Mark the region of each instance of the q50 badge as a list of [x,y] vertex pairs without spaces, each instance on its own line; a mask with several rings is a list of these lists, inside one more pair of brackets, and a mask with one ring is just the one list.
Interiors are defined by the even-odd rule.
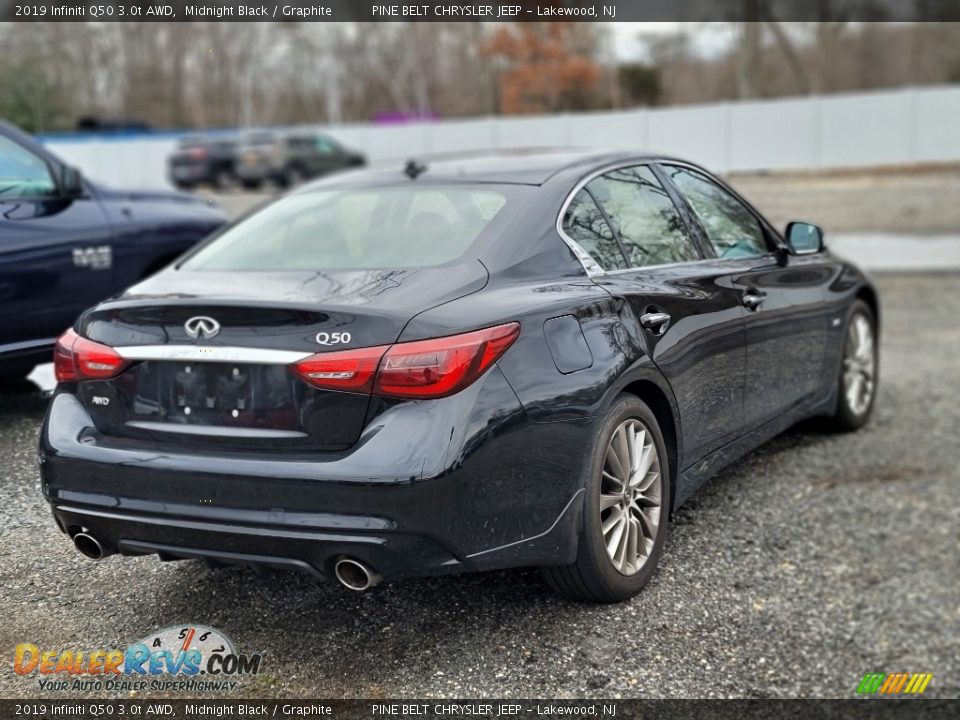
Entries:
[[319,332],[316,336],[316,342],[321,345],[327,346],[341,344],[349,344],[352,338],[351,333],[347,332],[334,332],[330,333],[326,332]]

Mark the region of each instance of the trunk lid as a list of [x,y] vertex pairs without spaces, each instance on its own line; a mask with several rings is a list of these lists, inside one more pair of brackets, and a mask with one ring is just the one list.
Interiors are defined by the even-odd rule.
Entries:
[[[80,382],[77,392],[102,433],[195,447],[264,451],[345,449],[356,441],[365,424],[370,395],[317,389],[290,373],[289,363],[314,354],[394,343],[409,320],[418,313],[483,288],[488,274],[477,260],[443,268],[358,271],[223,273],[173,270],[165,271],[82,315],[79,331],[82,336],[114,348],[131,363],[117,378]],[[194,318],[212,318],[218,327],[216,333],[191,335],[187,322]]]

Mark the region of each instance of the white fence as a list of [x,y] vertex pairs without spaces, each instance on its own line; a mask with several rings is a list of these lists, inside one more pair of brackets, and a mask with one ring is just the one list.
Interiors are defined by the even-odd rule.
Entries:
[[[792,169],[956,161],[960,160],[960,87],[946,86],[881,92],[612,112],[510,118],[496,117],[402,125],[354,124],[321,128],[345,144],[365,152],[371,162],[422,156],[432,153],[528,147],[597,147],[656,152],[687,157],[718,171],[770,169]],[[59,136],[47,139],[48,147],[91,177],[114,185],[156,187],[166,186],[166,158],[176,144],[177,134],[167,133],[157,136],[110,138]]]

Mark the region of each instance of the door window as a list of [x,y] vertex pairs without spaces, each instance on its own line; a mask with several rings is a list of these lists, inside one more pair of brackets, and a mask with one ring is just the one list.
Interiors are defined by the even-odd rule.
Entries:
[[601,206],[613,225],[612,230],[620,239],[627,257],[627,267],[640,267],[690,261],[700,259],[697,249],[674,203],[648,166],[635,166],[614,170],[590,182],[586,187]]
[[55,194],[56,186],[47,164],[40,158],[6,137],[0,136],[0,200],[12,198],[34,198],[47,197]]
[[664,166],[665,171],[688,202],[703,226],[709,241],[719,258],[747,258],[765,255],[768,251],[763,229],[755,215],[734,196],[699,172],[675,166]]
[[336,153],[336,147],[330,140],[322,136],[317,136],[314,142],[314,146],[317,152],[322,155],[332,155]]
[[563,218],[562,227],[565,234],[587,252],[603,270],[625,269],[626,263],[618,242],[613,232],[599,208],[586,190],[582,188],[569,204]]

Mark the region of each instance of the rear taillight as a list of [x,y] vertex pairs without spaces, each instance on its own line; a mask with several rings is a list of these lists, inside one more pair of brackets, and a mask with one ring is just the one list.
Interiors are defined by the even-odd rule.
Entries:
[[208,155],[208,151],[204,148],[191,148],[187,153],[189,157],[195,160],[201,160],[205,159]]
[[519,322],[447,337],[355,350],[316,354],[291,366],[294,373],[315,387],[356,392],[372,392],[377,395],[421,399],[446,397],[460,391],[478,379],[515,342],[520,330]]
[[127,363],[117,352],[108,346],[88,340],[69,328],[56,342],[54,353],[54,365],[55,375],[58,382],[74,382],[84,380],[112,378],[124,370]]
[[369,393],[372,389],[376,372],[382,357],[387,350],[387,346],[380,346],[359,349],[315,354],[291,366],[291,370],[299,377],[317,388]]
[[384,357],[375,382],[374,392],[381,395],[412,398],[433,398],[451,395],[473,383],[513,344],[521,329],[517,322],[468,333],[428,340],[396,344],[389,349]]

